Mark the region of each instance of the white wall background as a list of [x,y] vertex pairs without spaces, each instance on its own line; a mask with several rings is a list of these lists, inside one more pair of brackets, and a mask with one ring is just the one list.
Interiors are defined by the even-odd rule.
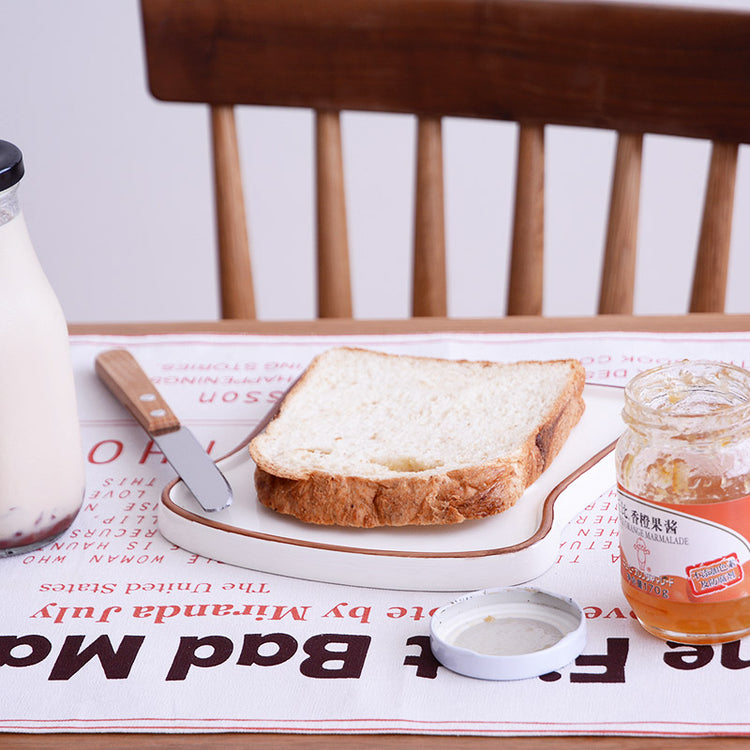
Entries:
[[[164,104],[151,98],[147,85],[137,0],[0,0],[0,54],[3,67],[0,136],[23,149],[27,173],[21,189],[24,209],[37,252],[71,322],[211,319],[218,317],[207,109],[199,105]],[[239,119],[259,318],[296,319],[314,316],[312,120],[307,111],[242,108]],[[343,124],[356,317],[408,316],[412,219],[414,120],[405,116],[346,114]],[[512,124],[449,120],[444,124],[450,315],[461,317],[502,315],[505,303],[516,131]],[[587,315],[595,312],[614,143],[611,133],[550,127],[547,132],[546,315]],[[645,144],[636,313],[655,314],[686,311],[709,152],[707,143],[648,136]],[[750,275],[750,164],[745,146],[740,152],[728,311],[750,312],[746,283]],[[750,9],[750,0],[702,0],[702,4]]]

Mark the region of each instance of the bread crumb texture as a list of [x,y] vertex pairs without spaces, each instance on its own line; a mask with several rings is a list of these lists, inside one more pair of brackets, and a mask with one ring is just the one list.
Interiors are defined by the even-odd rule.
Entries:
[[336,348],[316,357],[285,399],[278,415],[249,446],[256,468],[256,487],[261,503],[307,522],[367,527],[387,525],[455,523],[498,513],[511,506],[552,460],[583,413],[584,368],[575,360],[499,363],[445,360],[385,354],[361,349]]

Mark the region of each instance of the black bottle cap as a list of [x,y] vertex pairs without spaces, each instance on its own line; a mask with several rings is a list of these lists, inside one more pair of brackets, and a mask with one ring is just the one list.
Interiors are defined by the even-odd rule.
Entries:
[[0,140],[0,191],[7,189],[18,183],[24,175],[24,168],[21,150],[13,144],[6,141]]

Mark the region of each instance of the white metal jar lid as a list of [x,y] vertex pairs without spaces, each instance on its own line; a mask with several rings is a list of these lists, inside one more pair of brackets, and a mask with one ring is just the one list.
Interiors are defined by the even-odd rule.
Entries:
[[430,640],[434,656],[442,665],[453,671],[467,676],[491,680],[512,680],[533,677],[559,669],[573,661],[584,649],[586,642],[586,623],[583,611],[572,599],[529,587],[510,587],[481,590],[464,596],[437,610],[431,619]]

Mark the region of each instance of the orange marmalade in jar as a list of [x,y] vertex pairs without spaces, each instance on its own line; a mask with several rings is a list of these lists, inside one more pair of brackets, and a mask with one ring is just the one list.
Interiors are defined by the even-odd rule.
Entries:
[[750,372],[734,366],[708,361],[686,361],[653,368],[634,377],[626,387],[623,417],[626,428],[616,448],[622,589],[638,620],[647,631],[666,640],[696,644],[729,642],[750,633]]

